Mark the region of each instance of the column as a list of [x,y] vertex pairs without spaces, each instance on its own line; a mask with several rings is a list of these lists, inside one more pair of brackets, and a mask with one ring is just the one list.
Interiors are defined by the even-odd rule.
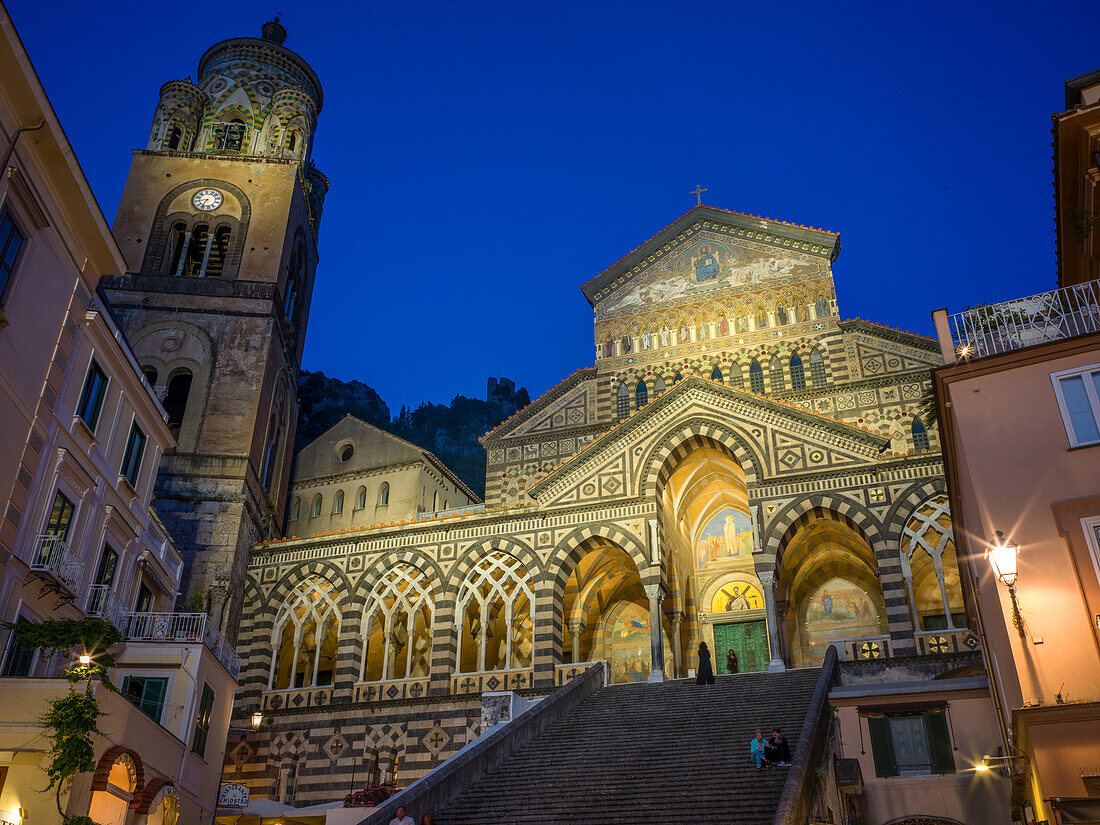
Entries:
[[[937,578],[945,611],[946,623],[946,629],[949,631],[954,629],[953,619],[945,582],[945,577],[942,564],[942,557],[933,557],[935,574]],[[914,619],[914,629],[920,631],[919,617]],[[914,611],[916,607],[914,600]]]
[[664,677],[663,665],[664,659],[661,603],[665,594],[663,586],[660,582],[643,586],[649,601],[649,607],[651,631],[651,670],[647,682],[664,682]]
[[569,625],[571,637],[572,663],[576,664],[583,660],[580,658],[581,643],[581,638],[587,625],[581,620],[572,620]]
[[775,575],[774,571],[758,573],[762,586],[765,603],[770,660],[768,667],[768,672],[782,672],[786,670],[781,653],[779,620],[774,593]]
[[192,231],[188,230],[184,235],[181,252],[176,270],[173,274],[176,276],[181,276],[188,256]]
[[205,276],[210,253],[214,239],[214,235],[213,231],[209,231],[206,246],[204,252],[199,274],[200,278]]
[[684,672],[682,665],[682,651],[681,628],[685,617],[684,613],[679,611],[670,616],[672,631],[672,646],[674,670],[673,678],[679,678]]

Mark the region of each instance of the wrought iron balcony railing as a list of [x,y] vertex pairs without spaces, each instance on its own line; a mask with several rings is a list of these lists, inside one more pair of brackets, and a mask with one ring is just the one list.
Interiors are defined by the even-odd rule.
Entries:
[[205,613],[143,612],[145,613],[128,613],[126,626],[123,630],[126,641],[158,642],[203,643],[209,648],[235,679],[239,677],[240,659],[232,647],[221,635]]
[[32,558],[29,567],[31,571],[43,575],[47,575],[69,590],[73,594],[77,593],[84,570],[84,562],[71,551],[62,537],[51,534],[44,534],[36,537]]
[[[1092,281],[1000,303],[973,307],[947,317],[948,330],[939,327],[941,346],[946,359],[951,351],[956,359],[970,359],[1008,352],[1043,343],[1100,331],[1100,281]],[[944,339],[947,331],[950,335],[950,347]]]
[[110,585],[91,585],[89,588],[84,612],[86,616],[105,619],[110,622],[125,633],[128,616],[127,606],[114,594]]

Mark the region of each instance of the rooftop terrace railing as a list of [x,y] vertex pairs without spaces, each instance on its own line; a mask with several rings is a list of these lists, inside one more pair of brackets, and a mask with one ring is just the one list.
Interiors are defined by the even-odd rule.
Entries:
[[933,313],[942,352],[946,363],[1010,352],[1035,345],[1100,331],[1100,281],[1091,281],[999,303],[972,307],[951,315],[942,310]]

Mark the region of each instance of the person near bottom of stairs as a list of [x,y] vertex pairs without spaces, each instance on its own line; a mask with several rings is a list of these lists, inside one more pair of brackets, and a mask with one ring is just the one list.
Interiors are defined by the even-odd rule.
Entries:
[[754,737],[750,742],[750,753],[755,765],[757,771],[761,771],[765,768],[771,766],[771,763],[767,756],[766,747],[768,741],[764,739],[762,730],[757,730]]
[[739,666],[736,652],[732,648],[728,651],[727,660],[727,672],[730,674],[735,674],[739,673]]
[[711,655],[706,642],[700,642],[698,650],[699,666],[697,680],[697,684],[715,684],[715,677],[711,659]]
[[431,814],[426,812],[422,815],[421,825],[434,825],[434,819]]
[[772,734],[765,744],[765,755],[768,760],[780,766],[786,767],[790,765],[791,753],[789,745],[786,739],[779,728],[774,728]]
[[395,813],[395,817],[391,819],[389,825],[416,825],[415,820],[407,814],[406,808],[403,806],[398,806]]

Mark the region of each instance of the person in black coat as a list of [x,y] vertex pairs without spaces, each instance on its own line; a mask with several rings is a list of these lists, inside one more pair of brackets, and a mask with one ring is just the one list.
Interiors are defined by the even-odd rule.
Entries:
[[698,649],[699,667],[698,671],[697,684],[715,684],[715,677],[711,659],[711,655],[706,642],[701,642]]

